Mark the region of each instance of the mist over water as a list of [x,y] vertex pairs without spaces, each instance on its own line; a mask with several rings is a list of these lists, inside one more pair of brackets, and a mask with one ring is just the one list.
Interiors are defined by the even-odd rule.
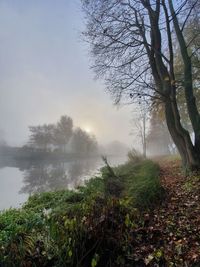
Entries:
[[[104,164],[100,156],[99,157],[87,159],[72,160],[67,162],[56,161],[50,162],[46,161],[42,162],[29,161],[21,162],[9,162],[1,164],[0,173],[0,210],[6,209],[12,207],[20,207],[27,199],[31,194],[64,189],[73,189],[79,186],[84,185],[84,181],[99,174],[101,168]],[[124,162],[127,156],[111,156],[107,158],[111,165],[117,165]]]
[[141,142],[137,135],[130,135],[133,106],[124,106],[120,108],[113,106],[112,100],[105,91],[105,85],[93,79],[94,75],[90,68],[90,58],[88,52],[88,45],[82,40],[81,33],[85,27],[81,10],[81,1],[56,1],[51,0],[37,1],[28,1],[20,0],[16,2],[4,0],[0,2],[0,18],[1,23],[0,34],[1,41],[0,48],[0,96],[0,209],[12,207],[17,207],[27,199],[30,194],[66,188],[74,188],[82,184],[84,180],[96,174],[103,165],[101,155],[106,155],[113,165],[125,162],[127,152],[134,146],[137,150],[141,148]]
[[105,166],[101,156],[106,156],[111,165],[117,165],[125,161],[128,150],[128,146],[125,144],[116,140],[107,144],[100,145],[94,134],[92,134],[90,128],[81,129],[80,127],[75,127],[73,121],[69,116],[63,115],[56,123],[29,126],[29,136],[24,146],[11,146],[7,144],[2,134],[0,141],[0,210],[10,208],[20,207],[28,198],[31,195],[39,193],[67,189],[75,189],[80,186],[84,185],[84,181],[100,174],[100,168]]

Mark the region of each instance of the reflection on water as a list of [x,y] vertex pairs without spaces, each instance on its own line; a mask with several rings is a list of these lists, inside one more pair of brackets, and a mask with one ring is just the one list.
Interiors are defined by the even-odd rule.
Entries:
[[[0,210],[11,207],[18,207],[21,203],[25,202],[30,194],[62,189],[65,188],[75,188],[83,183],[87,179],[92,176],[94,176],[103,165],[103,160],[99,157],[92,159],[82,159],[74,161],[62,162],[58,161],[50,162],[32,162],[28,161],[12,162],[11,161],[5,162],[0,162]],[[111,164],[117,165],[125,161],[125,157],[111,157],[110,160]]]
[[62,189],[65,188],[75,188],[83,183],[84,179],[86,179],[89,175],[92,169],[94,171],[95,167],[97,167],[97,161],[91,160],[82,160],[80,161],[70,162],[66,163],[62,162],[58,162],[49,164],[40,163],[40,164],[33,165],[28,169],[23,172],[24,179],[23,180],[23,186],[20,191],[20,193],[27,193],[29,194]]

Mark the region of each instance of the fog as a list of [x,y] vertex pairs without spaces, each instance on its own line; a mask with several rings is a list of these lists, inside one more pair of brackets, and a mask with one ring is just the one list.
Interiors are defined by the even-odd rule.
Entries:
[[[83,183],[87,179],[95,175],[104,164],[100,155],[107,155],[109,161],[113,166],[125,161],[127,152],[133,144],[137,144],[137,137],[130,135],[131,130],[132,106],[115,107],[113,101],[106,91],[103,83],[94,79],[94,72],[90,69],[91,63],[88,45],[83,41],[82,32],[85,28],[83,14],[80,0],[60,0],[56,1],[50,0],[20,0],[16,1],[2,0],[0,6],[0,102],[0,210],[11,207],[18,207],[27,200],[28,196],[33,193],[66,188],[74,188]],[[59,122],[63,115],[72,122],[67,136],[63,135],[62,126]]]
[[59,120],[62,115],[66,115],[72,117],[75,125],[85,130],[89,129],[96,137],[99,143],[103,144],[118,140],[130,146],[135,142],[134,137],[130,135],[131,128],[130,121],[132,116],[131,111],[133,107],[129,106],[118,108],[114,107],[111,98],[105,91],[105,86],[98,81],[93,80],[94,75],[90,67],[91,64],[87,44],[82,40],[81,33],[85,26],[80,2],[72,0],[60,0],[56,1],[50,0],[37,1],[33,0],[28,1],[22,0],[15,1],[7,0],[0,1],[0,21],[1,25],[0,32],[0,74],[0,128],[8,144],[14,146],[20,146],[26,143],[29,135],[28,126],[53,123]]
[[[88,45],[83,39],[82,33],[85,28],[83,14],[80,0],[60,0],[56,1],[50,0],[20,0],[16,1],[2,0],[0,4],[0,97],[0,204],[0,210],[11,207],[17,207],[27,199],[29,194],[63,188],[74,188],[84,183],[85,180],[96,175],[104,164],[101,155],[106,156],[111,166],[126,162],[128,151],[133,148],[141,151],[144,146],[141,136],[149,136],[145,142],[147,149],[147,155],[161,154],[157,141],[163,129],[157,128],[155,137],[155,122],[153,128],[145,127],[146,133],[142,127],[144,120],[138,116],[138,106],[131,105],[115,106],[103,83],[94,79]],[[164,155],[169,142],[167,142],[162,150]],[[164,144],[162,139],[160,144],[160,148]],[[133,122],[135,118],[138,128]],[[144,124],[149,125],[149,120]]]

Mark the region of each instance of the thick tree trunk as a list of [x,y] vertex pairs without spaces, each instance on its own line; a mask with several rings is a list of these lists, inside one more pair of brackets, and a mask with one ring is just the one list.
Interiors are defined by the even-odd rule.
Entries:
[[192,143],[189,133],[181,126],[180,119],[178,111],[176,102],[172,102],[171,100],[167,100],[165,103],[165,113],[168,129],[173,140],[175,144],[176,145],[182,159],[182,163],[184,168],[187,170],[195,170],[200,169],[200,162],[198,154],[195,149]]
[[184,83],[185,87],[185,95],[187,106],[188,112],[193,128],[195,136],[195,148],[198,153],[200,153],[200,118],[196,103],[196,99],[193,93],[192,76],[192,71],[191,60],[189,57],[188,59],[184,65],[184,75],[185,79]]
[[[148,11],[151,27],[151,49],[149,46],[145,46],[149,59],[149,63],[151,67],[156,86],[162,97],[165,104],[165,113],[168,129],[175,144],[182,158],[183,166],[187,169],[200,169],[200,119],[193,93],[192,75],[191,66],[191,60],[187,53],[187,49],[183,35],[179,27],[179,25],[173,6],[172,0],[168,0],[172,17],[173,17],[174,26],[177,36],[178,41],[180,46],[185,68],[184,75],[184,86],[188,111],[195,135],[195,145],[193,145],[189,134],[181,125],[179,111],[177,106],[174,68],[172,39],[171,38],[170,20],[164,0],[162,2],[164,9],[166,20],[170,58],[170,71],[163,61],[163,56],[161,46],[162,46],[161,37],[161,32],[159,27],[160,9],[161,1],[155,1],[155,7],[153,9],[149,0],[142,1],[143,5]],[[144,43],[147,43],[144,34],[143,34]]]
[[169,0],[169,5],[171,13],[173,18],[173,22],[176,34],[179,44],[182,57],[184,66],[184,85],[185,97],[187,105],[188,112],[192,126],[194,131],[195,139],[195,149],[198,154],[200,154],[200,117],[196,103],[196,101],[193,90],[192,64],[191,59],[191,58],[188,53],[188,49],[183,35],[183,31],[180,28],[180,24],[179,24],[177,16],[176,17],[175,12],[172,0]]

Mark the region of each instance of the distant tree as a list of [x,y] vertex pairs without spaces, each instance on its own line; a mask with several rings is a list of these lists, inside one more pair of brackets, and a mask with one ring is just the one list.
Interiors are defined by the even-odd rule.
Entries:
[[142,153],[144,158],[146,158],[147,150],[147,135],[148,129],[149,113],[149,109],[144,96],[141,96],[140,100],[138,106],[137,104],[136,112],[134,112],[133,125],[133,130],[131,133],[131,134],[136,136],[139,138],[139,142],[141,142],[142,148]]
[[155,110],[151,110],[149,122],[149,130],[146,136],[147,149],[149,154],[152,155],[167,155],[172,154],[176,151],[175,146],[171,138],[165,121],[163,118],[162,114],[162,110],[161,109],[161,115],[158,110],[153,109]]
[[30,133],[29,141],[29,145],[35,148],[41,149],[46,151],[48,150],[48,146],[52,144],[53,140],[53,136],[54,134],[55,128],[53,124],[43,124],[45,125],[37,126],[30,126],[29,128],[31,135]]
[[54,135],[54,144],[60,148],[61,150],[66,151],[66,145],[67,145],[69,141],[72,136],[73,132],[73,121],[70,117],[66,116],[61,116],[61,117],[55,128]]
[[74,132],[72,138],[71,147],[72,145],[72,150],[76,153],[84,153],[87,155],[97,152],[97,146],[98,148],[97,142],[94,136],[90,135],[86,132],[81,129],[82,128],[77,128]]

